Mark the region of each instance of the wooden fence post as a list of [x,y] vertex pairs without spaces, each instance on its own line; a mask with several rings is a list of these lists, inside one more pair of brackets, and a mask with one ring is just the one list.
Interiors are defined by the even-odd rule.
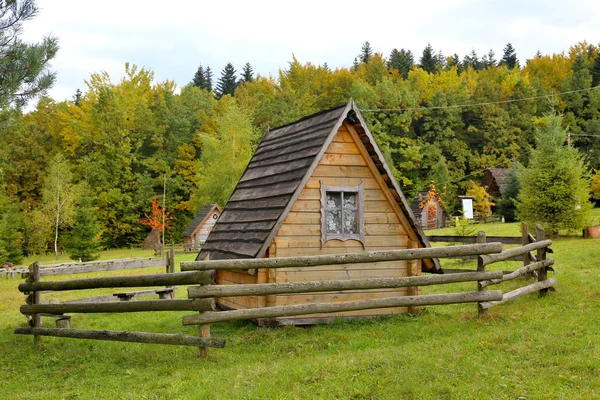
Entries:
[[[29,266],[29,277],[27,278],[27,282],[36,283],[40,282],[40,266],[39,261],[35,261],[34,263]],[[31,318],[30,325],[34,328],[42,328],[41,318],[41,314],[37,313],[32,315],[32,320]],[[40,291],[33,291],[31,298],[31,303],[34,305],[40,304]],[[34,346],[37,347],[40,343],[41,337],[37,335],[34,335]]]
[[[536,240],[538,241],[545,240],[545,230],[540,224],[536,224]],[[537,270],[538,283],[547,280],[547,272],[546,267]],[[541,261],[546,259],[547,248],[545,247],[537,250],[537,261]],[[549,289],[545,288],[539,291],[539,296],[542,297],[546,295]]]
[[[521,244],[524,246],[530,243],[530,241],[528,227],[525,223],[521,224],[522,235],[522,239]],[[529,253],[528,253],[523,256],[523,265],[524,267],[530,264],[531,262],[531,258],[529,257]]]
[[[481,256],[478,256],[477,261],[477,272],[485,272],[485,265],[483,260]],[[479,231],[477,235],[477,243],[486,243],[486,235],[484,231]],[[486,314],[487,310],[483,308],[480,302],[476,304],[478,304],[478,315]],[[481,281],[477,281],[477,288],[479,292],[488,290],[486,287],[482,286]]]
[[[414,276],[418,275],[418,260],[407,260],[407,276]],[[418,287],[407,287],[407,296],[418,296]],[[413,315],[419,313],[421,307],[408,307],[408,313]],[[408,248],[412,249],[420,247],[417,241],[409,240],[408,244]]]

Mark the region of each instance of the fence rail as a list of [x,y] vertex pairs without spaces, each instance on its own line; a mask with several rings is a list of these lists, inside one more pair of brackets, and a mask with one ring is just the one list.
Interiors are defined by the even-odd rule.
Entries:
[[[538,226],[534,240],[524,227],[520,247],[503,251],[501,242],[486,243],[490,240],[498,240],[498,237],[486,237],[482,231],[474,238],[465,239],[466,245],[418,249],[396,250],[316,256],[262,259],[192,261],[181,263],[182,272],[139,276],[91,278],[49,282],[40,282],[40,267],[35,263],[31,266],[28,281],[19,285],[19,290],[30,294],[27,304],[21,307],[21,313],[32,316],[32,328],[18,329],[16,333],[38,336],[49,336],[171,344],[191,345],[199,347],[201,356],[205,356],[208,347],[224,347],[225,340],[210,338],[210,323],[250,319],[264,320],[313,314],[325,314],[397,307],[408,307],[409,311],[421,306],[446,304],[477,303],[479,313],[517,297],[537,291],[542,295],[556,284],[556,279],[547,279],[546,272],[554,264],[554,260],[546,258],[551,240],[545,240],[544,230]],[[477,269],[457,274],[339,280],[275,283],[215,285],[215,270],[262,270],[276,268],[312,268],[327,265],[336,265],[436,258],[453,258],[459,256],[477,256]],[[174,311],[195,311],[195,314],[183,316],[183,325],[199,325],[200,337],[180,335],[133,332],[101,331],[41,328],[40,314],[117,312]],[[214,299],[241,296],[268,296],[281,294],[316,293],[355,291],[450,284],[458,282],[476,282],[476,291],[420,295],[413,289],[407,296],[392,296],[383,298],[277,306],[268,306],[248,309],[217,311]],[[58,291],[109,288],[157,286],[158,285],[189,285],[187,299],[112,302],[65,302],[57,304],[42,304],[39,298],[40,291]],[[538,282],[503,294],[502,290],[487,290],[491,286],[513,280],[529,273],[537,273]],[[511,259],[520,255],[524,266],[512,272],[485,269],[491,264]],[[175,252],[171,249],[171,258]]]

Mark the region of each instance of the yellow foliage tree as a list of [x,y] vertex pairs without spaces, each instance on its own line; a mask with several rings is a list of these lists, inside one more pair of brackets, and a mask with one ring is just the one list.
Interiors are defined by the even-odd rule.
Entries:
[[480,217],[488,216],[492,214],[491,207],[495,205],[491,200],[491,197],[482,186],[476,183],[472,183],[471,188],[466,192],[467,196],[471,196],[475,197],[474,202],[474,212],[475,216]]

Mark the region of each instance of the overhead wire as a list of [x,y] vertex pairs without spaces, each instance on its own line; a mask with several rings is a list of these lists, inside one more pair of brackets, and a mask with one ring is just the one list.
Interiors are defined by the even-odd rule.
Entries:
[[400,111],[416,111],[423,110],[446,109],[453,109],[467,107],[477,107],[489,105],[513,103],[517,102],[543,99],[547,99],[558,96],[594,90],[600,88],[600,84],[596,86],[589,88],[549,94],[518,99],[500,100],[500,101],[466,104],[442,106],[420,107],[392,108],[370,109],[358,109],[362,112],[377,112]]

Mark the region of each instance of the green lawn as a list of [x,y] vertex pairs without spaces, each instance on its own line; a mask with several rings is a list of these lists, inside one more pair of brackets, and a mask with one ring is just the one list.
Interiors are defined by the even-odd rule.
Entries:
[[[227,348],[210,350],[208,359],[198,359],[196,348],[51,338],[45,338],[40,349],[33,349],[31,336],[14,336],[13,328],[24,325],[25,318],[17,311],[24,297],[16,290],[19,279],[0,280],[0,376],[2,380],[1,399],[202,399],[326,398],[334,399],[589,399],[600,397],[600,240],[565,237],[554,241],[555,276],[558,280],[557,291],[544,299],[532,294],[491,309],[486,318],[478,318],[475,305],[432,306],[416,316],[397,315],[372,320],[302,328],[258,329],[250,322],[213,324],[212,336],[227,338]],[[74,328],[132,330],[195,334],[195,328],[181,326],[181,312],[119,315],[73,315]],[[477,227],[490,235],[520,235],[519,224],[490,224]],[[474,289],[473,283],[423,289],[426,293]],[[104,252],[104,258],[147,255],[137,251]],[[527,282],[515,282],[502,287],[505,291]],[[514,269],[514,263],[496,266],[503,269]],[[453,227],[434,234],[452,234]],[[443,265],[457,265],[458,260]]]

